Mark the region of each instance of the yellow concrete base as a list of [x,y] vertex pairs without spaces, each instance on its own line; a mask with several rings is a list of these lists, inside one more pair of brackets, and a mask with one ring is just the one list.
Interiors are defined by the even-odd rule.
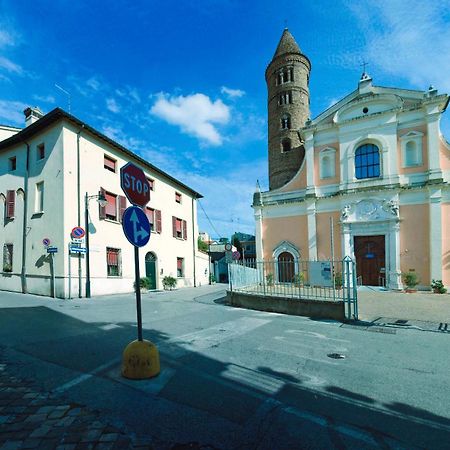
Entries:
[[136,340],[128,344],[123,353],[122,370],[122,376],[131,379],[145,379],[157,376],[160,372],[160,366],[159,353],[157,347],[149,341],[145,340],[141,341]]

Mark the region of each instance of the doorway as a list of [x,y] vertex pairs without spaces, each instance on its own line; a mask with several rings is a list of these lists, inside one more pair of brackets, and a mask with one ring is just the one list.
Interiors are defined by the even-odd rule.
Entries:
[[369,286],[385,286],[386,281],[385,254],[385,235],[375,235],[373,236],[354,236],[354,251],[356,262],[356,268],[358,284]]
[[155,254],[151,252],[148,252],[145,257],[145,261],[146,275],[150,280],[150,289],[156,289],[156,264],[157,258]]
[[292,282],[294,278],[295,273],[295,269],[294,258],[292,254],[288,252],[282,252],[278,257],[278,282]]

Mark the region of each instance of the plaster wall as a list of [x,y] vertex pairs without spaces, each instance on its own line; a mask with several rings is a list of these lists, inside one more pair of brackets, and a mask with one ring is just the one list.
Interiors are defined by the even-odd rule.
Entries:
[[445,286],[450,290],[450,203],[441,203],[442,213],[442,276],[442,280]]
[[[340,166],[339,145],[338,141],[330,144],[318,146],[314,147],[314,181],[316,186],[320,186],[332,184],[338,184],[340,181]],[[320,152],[326,148],[330,148],[335,150],[335,176],[322,179],[320,177]]]
[[332,217],[334,225],[333,229],[334,233],[334,260],[342,260],[341,240],[340,211],[332,211],[334,212],[320,213],[316,213],[316,232],[317,250],[318,260],[326,260],[331,259],[331,245],[330,222],[330,217]]
[[429,257],[430,251],[429,204],[417,204],[415,205],[400,205],[400,217],[401,221],[400,228],[400,265],[402,273],[408,272],[412,269],[417,273],[421,286],[429,286],[431,281],[430,278],[430,261]]
[[305,158],[299,170],[290,182],[285,185],[277,190],[279,192],[290,192],[298,190],[305,189],[307,185],[307,174],[306,167],[307,163]]

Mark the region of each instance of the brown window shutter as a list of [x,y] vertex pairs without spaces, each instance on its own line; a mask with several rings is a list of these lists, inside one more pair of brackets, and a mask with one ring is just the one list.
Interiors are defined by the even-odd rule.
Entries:
[[119,196],[119,221],[122,222],[122,218],[125,210],[127,207],[127,200],[125,196]]
[[184,219],[182,222],[183,235],[183,239],[186,240],[187,240],[187,223]]
[[[99,219],[105,219],[106,217],[106,206],[103,206],[99,205]],[[105,189],[101,188],[100,187],[100,192],[106,199],[106,193]]]
[[7,193],[6,204],[7,202],[6,214],[6,218],[10,219],[14,218],[15,210],[15,191],[13,190],[8,190]]
[[160,233],[162,232],[162,228],[161,211],[159,210],[155,210],[155,214],[156,230],[154,230],[158,233]]
[[173,237],[177,237],[177,232],[176,228],[177,222],[176,217],[172,216],[173,233]]

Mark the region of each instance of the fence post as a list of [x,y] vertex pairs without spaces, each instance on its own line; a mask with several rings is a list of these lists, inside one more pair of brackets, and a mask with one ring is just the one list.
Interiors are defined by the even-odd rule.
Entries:
[[358,303],[357,294],[356,273],[356,265],[355,261],[352,261],[352,265],[353,283],[353,315],[355,320],[358,320]]
[[229,284],[230,292],[232,292],[233,291],[232,286],[232,272],[230,268],[230,263],[227,263],[228,275],[229,280]]
[[351,259],[351,258],[347,256],[344,258],[345,268],[345,278],[344,292],[345,292],[344,296],[345,300],[344,300],[347,306],[347,315],[346,313],[347,319],[351,319],[351,299],[350,288],[351,290],[350,281],[350,273],[349,266]]

